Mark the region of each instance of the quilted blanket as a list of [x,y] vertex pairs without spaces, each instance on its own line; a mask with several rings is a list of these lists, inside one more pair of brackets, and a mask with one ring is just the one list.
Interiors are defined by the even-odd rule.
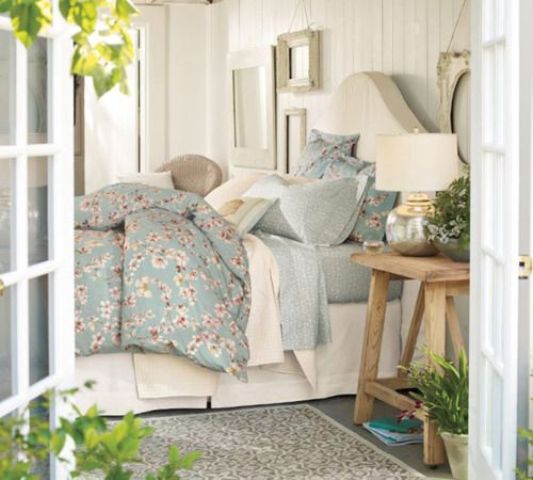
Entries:
[[212,370],[227,372],[242,380],[246,380],[246,369],[249,353],[245,330],[250,310],[250,285],[247,256],[241,240],[233,226],[228,223],[198,195],[135,184],[117,184],[76,199],[75,267],[76,339],[77,353],[83,355],[129,351],[174,352]]

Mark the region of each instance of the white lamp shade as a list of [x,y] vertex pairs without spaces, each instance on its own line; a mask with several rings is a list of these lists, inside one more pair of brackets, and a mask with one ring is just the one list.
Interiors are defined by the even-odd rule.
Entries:
[[379,135],[377,143],[376,170],[376,189],[386,191],[419,192],[429,192],[446,190],[451,182],[458,176],[458,164],[457,139],[455,134],[412,133],[414,134],[390,135]]

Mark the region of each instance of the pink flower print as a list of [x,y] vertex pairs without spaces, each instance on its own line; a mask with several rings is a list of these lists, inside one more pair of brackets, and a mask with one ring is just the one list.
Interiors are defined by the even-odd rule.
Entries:
[[226,305],[225,304],[217,303],[215,306],[215,315],[216,313],[217,317],[222,318],[227,315],[228,310]]
[[104,336],[100,333],[93,335],[92,340],[91,346],[90,348],[92,353],[97,353],[101,348],[104,342]]
[[147,234],[146,240],[151,243],[155,243],[159,241],[160,239],[159,235],[157,233],[151,232]]
[[180,314],[175,318],[174,322],[177,327],[182,328],[184,329],[189,327],[189,322],[186,316],[182,315],[184,314]]
[[221,353],[221,349],[220,348],[217,344],[209,343],[207,349],[208,347],[208,350],[213,356],[218,357],[219,357]]
[[122,345],[121,344],[121,333],[119,332],[115,332],[112,336],[112,341],[113,345],[118,346]]
[[372,215],[372,216],[368,218],[367,223],[369,227],[377,229],[381,227],[381,218],[379,215],[375,214]]
[[163,269],[167,266],[168,262],[167,261],[164,257],[159,255],[160,256],[153,256],[152,258],[152,262],[151,262],[153,267],[159,269]]
[[109,319],[111,316],[112,310],[112,306],[110,302],[108,301],[102,301],[100,302],[99,311],[102,318]]
[[152,342],[155,343],[159,340],[160,333],[159,328],[159,327],[154,326],[149,328],[149,333],[151,337]]
[[89,211],[91,207],[91,201],[92,201],[90,197],[85,197],[80,203],[80,207],[79,207],[81,211]]
[[77,333],[81,333],[85,331],[85,325],[83,321],[78,319],[78,320],[75,321],[75,332]]
[[197,292],[195,288],[191,286],[187,287],[182,287],[180,290],[180,295],[183,297],[188,299],[191,303],[195,303],[196,302],[196,298]]
[[83,285],[77,285],[75,291],[75,297],[77,301],[80,305],[86,305],[88,300],[88,287]]
[[380,206],[386,200],[387,196],[385,195],[378,195],[367,199],[369,205],[373,206],[374,207]]
[[110,296],[115,300],[119,300],[121,296],[121,289],[117,287],[112,287],[110,290]]
[[134,307],[136,304],[136,296],[132,294],[130,294],[124,299],[124,303],[123,303],[125,307]]
[[203,319],[202,324],[205,328],[213,329],[220,328],[222,324],[222,323],[219,318],[215,318],[210,315],[205,314],[202,318]]
[[137,290],[137,294],[139,297],[146,298],[152,298],[152,293],[150,289],[150,282],[149,278],[145,276],[140,279],[136,281],[135,285]]

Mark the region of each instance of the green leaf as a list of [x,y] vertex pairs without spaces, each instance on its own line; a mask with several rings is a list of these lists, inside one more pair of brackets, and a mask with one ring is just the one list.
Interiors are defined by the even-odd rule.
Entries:
[[0,0],[0,13],[3,13],[10,12],[12,8],[13,3],[12,0]]
[[20,0],[15,3],[11,9],[11,20],[15,36],[27,47],[31,46],[43,28],[48,27],[51,23],[51,8],[49,2],[34,0]]
[[138,15],[138,10],[134,6],[129,0],[116,0],[115,6],[115,10],[118,18],[129,21],[129,18],[133,15]]

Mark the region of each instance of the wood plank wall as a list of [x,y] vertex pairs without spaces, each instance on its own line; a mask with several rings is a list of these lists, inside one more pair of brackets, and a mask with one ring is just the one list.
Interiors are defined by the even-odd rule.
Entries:
[[[348,75],[357,71],[378,70],[392,75],[403,93],[408,103],[428,130],[437,131],[438,95],[436,70],[439,52],[446,50],[457,17],[464,0],[306,0],[312,27],[323,31],[322,62],[323,90],[301,94],[282,93],[277,96],[278,121],[286,107],[302,107],[307,109],[308,124],[311,128],[328,104],[329,97],[339,83]],[[212,37],[210,43],[210,58],[226,54],[220,49],[225,48],[229,51],[241,50],[275,44],[278,34],[288,31],[295,9],[300,5],[296,13],[292,30],[304,29],[306,24],[300,0],[226,0],[210,7],[212,21],[220,23],[222,15],[227,23],[227,39]],[[469,15],[468,8],[458,29],[453,49],[461,50],[469,47]],[[226,141],[223,128],[213,125],[217,136],[211,143],[218,160],[224,163],[222,142]],[[214,95],[214,111],[225,106],[224,90],[220,89],[220,95]]]

